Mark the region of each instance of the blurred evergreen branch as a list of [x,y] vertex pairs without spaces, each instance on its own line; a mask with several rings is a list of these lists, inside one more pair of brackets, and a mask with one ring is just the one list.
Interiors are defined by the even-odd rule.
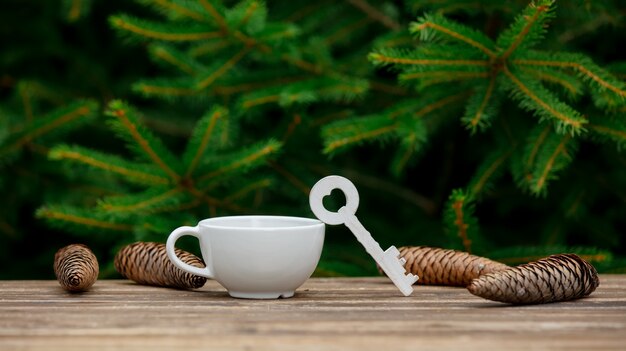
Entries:
[[[0,168],[0,188],[7,196],[0,220],[0,231],[8,245],[0,249],[9,263],[44,222],[56,233],[68,233],[93,243],[105,259],[120,245],[133,240],[163,240],[173,228],[215,215],[255,213],[308,216],[308,189],[318,178],[335,172],[350,177],[364,197],[358,216],[383,244],[448,246],[490,256],[513,264],[558,252],[578,252],[604,271],[619,272],[624,270],[623,210],[626,199],[624,98],[626,71],[623,54],[616,51],[626,9],[620,1],[535,1],[484,2],[468,0],[407,0],[401,3],[360,0],[303,2],[149,0],[100,2],[85,0],[61,0],[43,3],[25,0],[0,13],[6,48],[0,56]],[[331,228],[318,275],[375,274],[369,258],[344,230]],[[41,246],[37,265],[46,266],[49,253]],[[97,102],[107,107],[106,118],[98,118]],[[34,209],[44,221],[31,221]],[[54,236],[48,236],[50,248],[56,244]],[[30,26],[21,25],[27,14]]]

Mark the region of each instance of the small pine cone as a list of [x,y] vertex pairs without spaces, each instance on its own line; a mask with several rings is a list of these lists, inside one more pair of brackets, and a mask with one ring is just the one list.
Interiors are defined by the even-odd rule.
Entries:
[[[136,242],[122,248],[117,254],[114,259],[114,265],[116,270],[123,276],[140,284],[185,289],[194,289],[202,287],[208,279],[185,272],[173,265],[167,255],[165,245],[160,243],[150,242]],[[190,253],[176,249],[176,255],[184,262],[193,266],[201,268],[205,267],[203,260]]]
[[474,295],[491,300],[514,304],[535,304],[555,302],[577,299],[588,295],[599,286],[599,279],[596,269],[590,264],[574,254],[559,254],[533,262],[483,276],[473,281],[467,288]]
[[62,248],[57,251],[54,258],[54,270],[56,277],[60,284],[65,290],[73,292],[79,292],[88,290],[96,281],[99,273],[99,267],[97,259],[93,253],[87,246],[80,244],[73,244]]
[[420,277],[416,284],[435,285],[460,286],[465,287],[474,279],[482,275],[493,272],[504,270],[510,268],[507,265],[481,257],[472,255],[468,253],[454,250],[420,246],[414,247],[403,247],[399,248],[400,256],[406,260],[405,267],[408,273],[411,273]]

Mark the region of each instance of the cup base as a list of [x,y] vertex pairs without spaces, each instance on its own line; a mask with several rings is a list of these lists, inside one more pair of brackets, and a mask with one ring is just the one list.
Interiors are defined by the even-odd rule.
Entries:
[[288,298],[293,297],[295,292],[294,291],[282,292],[265,292],[261,293],[247,292],[242,292],[230,291],[228,292],[231,297],[245,299],[269,299]]

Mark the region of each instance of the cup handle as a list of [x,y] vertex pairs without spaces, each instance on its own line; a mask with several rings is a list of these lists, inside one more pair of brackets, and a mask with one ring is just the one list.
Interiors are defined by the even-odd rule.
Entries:
[[[176,229],[169,235],[166,245],[166,250],[168,257],[173,264],[180,269],[189,273],[207,278],[213,279],[213,272],[209,266],[209,262],[205,262],[206,266],[205,268],[196,267],[185,263],[176,256],[175,251],[175,243],[180,237],[188,235],[193,236],[201,240],[200,236],[199,227],[182,226]],[[207,258],[202,257],[207,261]]]

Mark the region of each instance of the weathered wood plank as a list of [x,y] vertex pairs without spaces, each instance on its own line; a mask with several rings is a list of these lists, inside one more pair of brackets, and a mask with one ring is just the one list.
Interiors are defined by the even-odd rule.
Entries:
[[453,349],[480,350],[544,349],[555,350],[626,350],[626,276],[601,276],[601,285],[591,297],[576,301],[545,305],[513,307],[480,299],[461,288],[418,286],[411,297],[403,297],[386,278],[354,278],[310,279],[293,298],[281,300],[242,300],[230,298],[216,282],[211,281],[199,291],[187,291],[141,286],[128,281],[98,281],[89,292],[77,295],[63,291],[55,281],[0,281],[0,350],[18,350],[130,349],[147,348],[159,350],[253,349],[302,350],[378,350]]

